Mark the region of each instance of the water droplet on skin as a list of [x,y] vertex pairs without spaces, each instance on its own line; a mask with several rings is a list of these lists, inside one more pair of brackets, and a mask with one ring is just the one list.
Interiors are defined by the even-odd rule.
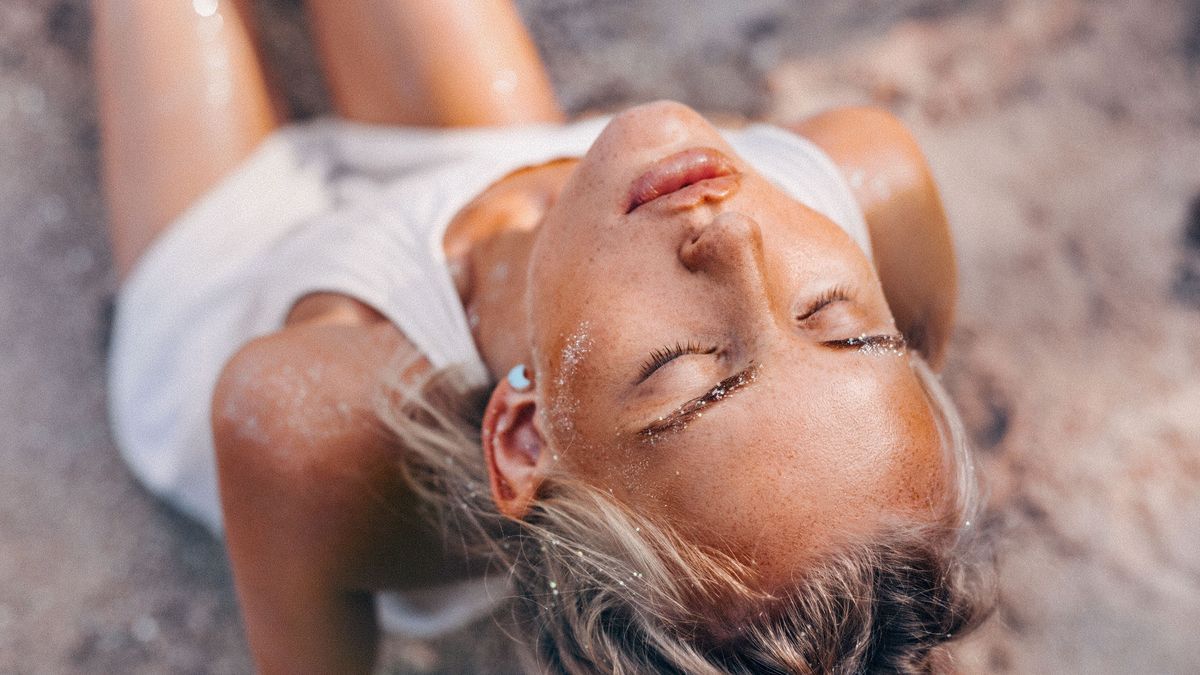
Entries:
[[492,87],[495,92],[499,94],[505,95],[513,93],[516,89],[517,85],[517,76],[516,72],[510,69],[504,69],[497,73],[492,82]]
[[202,17],[211,17],[218,11],[219,0],[193,0],[192,4],[195,12]]
[[850,186],[856,190],[861,188],[865,184],[866,178],[865,171],[860,169],[853,172],[849,179]]
[[891,187],[885,178],[880,176],[870,180],[870,188],[872,192],[874,192],[876,197],[882,201],[885,201],[891,197]]

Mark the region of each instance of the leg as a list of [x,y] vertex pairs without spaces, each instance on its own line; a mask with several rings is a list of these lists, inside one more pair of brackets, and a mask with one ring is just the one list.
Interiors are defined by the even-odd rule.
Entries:
[[119,277],[124,278],[139,256],[168,223],[254,149],[276,123],[261,64],[255,52],[245,3],[241,0],[95,0],[95,64],[99,93],[104,183],[109,206],[110,236]]
[[308,0],[307,4],[327,81],[339,113],[347,118],[374,123],[456,126],[496,125],[563,120],[543,65],[510,0]]

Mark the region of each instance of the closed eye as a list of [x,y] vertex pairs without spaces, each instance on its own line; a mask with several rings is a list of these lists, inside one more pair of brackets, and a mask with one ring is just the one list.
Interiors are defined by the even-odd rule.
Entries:
[[648,379],[656,371],[675,359],[688,354],[714,354],[719,350],[717,345],[706,347],[691,341],[686,343],[677,343],[673,346],[668,346],[652,351],[649,357],[642,365],[637,382],[641,383]]
[[794,318],[798,322],[803,322],[811,318],[827,307],[837,302],[850,300],[852,296],[848,288],[841,286],[835,286],[821,294],[816,300],[811,303],[800,313]]

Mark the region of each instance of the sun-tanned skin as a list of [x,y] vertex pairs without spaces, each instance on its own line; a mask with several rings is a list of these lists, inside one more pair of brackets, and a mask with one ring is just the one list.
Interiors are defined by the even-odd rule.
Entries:
[[[785,585],[815,557],[901,522],[938,520],[945,511],[945,460],[929,404],[903,350],[894,348],[897,329],[877,273],[864,253],[837,224],[795,201],[738,157],[712,125],[685,105],[664,101],[630,109],[614,117],[566,181],[530,244],[523,361],[533,367],[535,391],[517,392],[503,382],[495,390],[483,422],[483,442],[497,501],[507,514],[519,519],[545,476],[561,473],[596,485],[639,511],[680,527],[696,539],[752,564],[764,586]],[[631,192],[655,175],[670,175],[679,152],[734,171],[629,209]],[[845,113],[848,124],[871,119],[860,111]],[[677,358],[653,360],[655,350]],[[862,349],[863,342],[894,347]]]
[[[229,550],[247,631],[256,661],[263,672],[365,672],[373,661],[376,637],[370,594],[375,590],[429,586],[469,574],[469,565],[425,526],[396,469],[398,448],[372,414],[380,375],[414,347],[374,310],[351,298],[321,293],[299,301],[280,330],[246,344],[226,366],[214,395],[214,429]],[[819,143],[857,184],[888,188],[857,194],[867,219],[890,315],[876,298],[878,321],[895,323],[934,363],[940,360],[953,312],[954,268],[946,222],[925,162],[908,132],[887,112],[848,108],[807,120],[792,128]],[[518,172],[490,188],[456,219],[447,233],[447,254],[464,262],[459,285],[467,309],[480,317],[474,336],[491,374],[497,378],[516,362],[532,362],[530,316],[523,311],[525,274],[513,271],[506,286],[487,284],[485,271],[502,262],[519,271],[528,266],[541,221],[578,169],[576,162],[559,162]],[[388,100],[378,101],[378,72],[356,81],[354,64],[327,64],[343,115],[376,121],[475,124],[559,119],[539,64],[531,63],[527,37],[511,24],[503,24],[513,69],[527,86],[528,109],[503,100],[475,119],[437,111],[425,118],[387,117]],[[213,178],[190,181],[188,190],[139,196],[121,176],[125,145],[151,148],[156,139],[123,127],[118,103],[105,111],[105,150],[117,149],[108,165],[110,196],[120,202],[152,201],[142,217],[133,206],[114,212],[113,227],[122,274],[178,209],[205,190]],[[339,20],[332,4],[354,15],[353,5],[394,16],[451,5],[462,7],[486,3],[381,2],[327,3],[310,2],[324,54],[351,40],[362,22]],[[396,81],[437,82],[443,75],[422,70],[430,62],[393,53],[362,61],[393,70]],[[435,39],[408,44],[410,52],[454,53],[456,33],[444,30]],[[269,124],[254,126],[247,140],[217,148],[227,171]],[[536,471],[522,477],[513,470],[514,498],[536,492]],[[571,459],[576,469],[603,481],[606,467],[584,457]],[[231,52],[245,55],[250,33],[225,33]],[[498,393],[508,407],[536,403],[536,397],[523,399],[501,384]],[[186,175],[187,158],[167,154],[158,160]],[[126,35],[101,25],[98,49]],[[499,506],[519,518],[523,506],[498,495]],[[250,418],[272,421],[251,435],[245,426]],[[140,11],[151,12],[175,3],[137,2]],[[153,37],[157,19],[146,18],[142,34]],[[432,96],[415,110],[442,110]],[[479,33],[457,33],[464,44],[475,44]],[[120,69],[125,62],[113,57],[100,68]],[[256,60],[244,59],[237,69],[258,68]],[[677,116],[681,111],[665,104],[658,112]],[[324,372],[320,383],[304,380],[317,370]],[[260,80],[252,78],[235,86],[255,88]],[[292,394],[301,387],[313,394],[301,399]],[[547,433],[548,448],[562,440]],[[649,481],[671,482],[670,474]],[[113,100],[129,95],[111,90]],[[492,417],[505,411],[492,405]]]

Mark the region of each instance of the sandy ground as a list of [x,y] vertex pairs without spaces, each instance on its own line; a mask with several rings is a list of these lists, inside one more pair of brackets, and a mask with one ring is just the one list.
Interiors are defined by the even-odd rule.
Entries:
[[[1200,186],[1200,3],[1192,1],[877,0],[854,3],[527,0],[521,3],[567,106],[574,111],[669,96],[712,111],[785,120],[832,103],[871,102],[888,106],[911,123],[931,159],[957,233],[962,283],[961,319],[946,377],[964,409],[1002,531],[1001,609],[991,623],[957,650],[965,672],[1191,673],[1200,671]],[[148,497],[121,466],[106,429],[103,391],[104,315],[114,287],[97,184],[97,135],[88,59],[90,23],[83,0],[3,0],[0,17],[0,673],[129,672],[248,672],[249,664],[222,550],[201,531]],[[294,1],[263,2],[264,25],[294,108],[307,115],[327,110]],[[398,673],[504,671],[479,645],[487,627],[431,643],[391,640],[382,669]]]

